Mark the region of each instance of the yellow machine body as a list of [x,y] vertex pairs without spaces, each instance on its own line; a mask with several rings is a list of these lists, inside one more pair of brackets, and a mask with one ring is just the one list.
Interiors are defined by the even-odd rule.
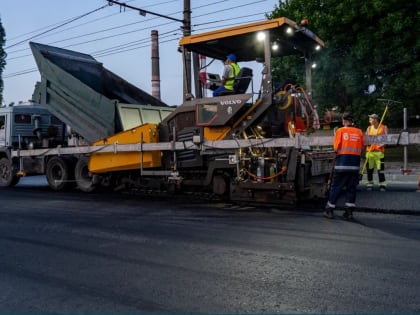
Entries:
[[[161,151],[131,152],[123,152],[116,150],[116,152],[106,153],[91,153],[89,161],[89,171],[93,173],[103,173],[113,171],[117,171],[130,170],[144,168],[152,168],[161,167]],[[159,136],[156,124],[147,123],[114,135],[102,140],[94,142],[93,146],[121,144],[137,144],[141,142],[146,143],[155,143],[159,142]]]
[[211,127],[213,128],[205,127],[204,130],[204,138],[209,141],[222,140],[223,140],[231,129],[231,128],[227,126],[222,126],[224,127]]

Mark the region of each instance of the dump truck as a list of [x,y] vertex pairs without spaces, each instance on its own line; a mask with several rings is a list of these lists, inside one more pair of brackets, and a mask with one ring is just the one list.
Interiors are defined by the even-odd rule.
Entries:
[[[207,82],[203,81],[202,69],[194,68],[194,78],[184,78],[184,82],[193,81],[199,88],[196,96],[189,91],[183,95],[185,100],[181,105],[173,107],[167,105],[115,75],[92,57],[85,54],[37,43],[29,43],[41,74],[41,82],[37,83],[33,96],[34,103],[17,105],[0,109],[0,120],[5,126],[5,135],[0,137],[0,187],[16,185],[20,177],[43,174],[54,191],[74,186],[83,191],[89,192],[101,187],[112,189],[145,189],[149,191],[192,192],[203,192],[233,201],[293,205],[300,201],[324,197],[335,154],[332,149],[332,130],[325,135],[319,135],[320,118],[310,96],[302,86],[289,82],[278,84],[272,80],[271,59],[297,55],[310,60],[325,44],[306,25],[284,18],[276,18],[183,37],[179,43],[184,58],[188,54],[205,56],[223,62],[228,54],[235,53],[239,64],[243,62],[257,62],[262,68],[259,78],[260,86],[255,88],[253,83],[256,77],[252,68],[243,66],[235,79],[234,90],[216,97],[202,97],[201,89],[212,88],[220,83],[217,75],[206,75]],[[406,135],[396,135],[402,142],[419,141]],[[384,142],[393,143],[396,139],[389,136]],[[310,64],[306,63],[306,73],[310,75]],[[263,40],[257,42],[257,36],[262,34]],[[277,43],[278,49],[273,49],[273,43]]]
[[145,121],[158,124],[174,109],[126,81],[109,70],[89,55],[35,43],[29,43],[41,74],[41,81],[36,83],[32,100],[9,106],[0,107],[0,187],[16,185],[23,176],[45,175],[51,188],[56,191],[75,186],[88,189],[83,186],[89,152],[88,145],[99,139],[104,138],[142,124]]

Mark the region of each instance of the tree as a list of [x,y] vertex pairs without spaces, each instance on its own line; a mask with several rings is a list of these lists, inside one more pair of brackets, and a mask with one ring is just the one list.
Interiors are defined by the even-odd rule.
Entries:
[[2,76],[3,70],[6,64],[6,62],[5,60],[7,55],[6,54],[3,47],[5,43],[5,32],[0,19],[0,104],[2,104],[3,100],[3,81]]
[[[318,66],[313,76],[314,99],[322,110],[336,106],[341,111],[351,110],[363,124],[367,124],[366,114],[374,112],[380,114],[384,111],[383,103],[377,99],[391,99],[403,102],[402,106],[392,108],[387,119],[388,125],[402,126],[402,107],[407,107],[409,112],[418,113],[417,104],[420,94],[420,67],[419,54],[420,40],[416,32],[419,15],[415,1],[384,0],[374,0],[362,2],[358,0],[282,0],[269,17],[285,16],[299,22],[303,17],[309,19],[309,28],[326,42],[326,47],[317,59]],[[282,61],[281,67],[293,67],[293,62]],[[303,75],[302,69],[291,71]]]

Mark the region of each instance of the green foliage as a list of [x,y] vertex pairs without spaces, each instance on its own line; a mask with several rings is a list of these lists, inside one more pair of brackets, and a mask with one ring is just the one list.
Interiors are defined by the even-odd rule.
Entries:
[[3,98],[3,81],[2,76],[3,70],[6,64],[6,52],[4,51],[5,37],[5,32],[0,19],[0,104],[2,104]]
[[[384,109],[384,103],[377,99],[391,99],[402,103],[391,108],[385,122],[390,126],[401,127],[402,119],[402,108],[406,107],[411,114],[420,114],[417,104],[420,94],[420,68],[419,53],[420,39],[416,32],[420,14],[416,6],[416,1],[380,0],[361,1],[357,0],[282,0],[268,18],[285,16],[299,22],[303,18],[309,19],[309,28],[325,41],[326,47],[317,58],[318,67],[313,73],[313,81],[314,99],[321,110],[336,107],[341,111],[351,111],[367,126],[366,114],[375,112],[381,115]],[[304,84],[302,65],[298,66],[295,61],[284,60],[273,62],[278,71],[290,70],[298,83]],[[368,88],[373,85],[377,88],[369,93]]]

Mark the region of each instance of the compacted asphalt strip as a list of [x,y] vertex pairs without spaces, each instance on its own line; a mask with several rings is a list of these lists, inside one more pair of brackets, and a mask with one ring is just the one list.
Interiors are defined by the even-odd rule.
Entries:
[[[363,177],[360,182],[357,190],[356,211],[371,212],[420,215],[420,163],[408,165],[407,169],[409,172],[405,173],[401,171],[401,163],[387,163],[385,171],[386,179],[388,186],[387,191],[381,192],[378,187],[377,172],[374,173],[374,181],[375,185],[372,191],[367,190],[365,185],[366,179],[366,172]],[[44,185],[48,185],[45,178],[36,176],[35,178],[23,178],[18,186]],[[344,193],[337,202],[338,209],[344,205]],[[318,209],[323,211],[323,204]]]
[[[366,179],[366,172],[358,186],[356,203],[358,211],[383,212],[420,215],[420,164],[409,164],[405,173],[402,169],[399,163],[385,163],[385,173],[387,185],[387,191],[383,192],[378,189],[378,179],[376,169],[374,175],[374,181],[375,185],[372,190],[367,190],[365,185]],[[342,196],[339,201],[338,205],[344,201]]]

